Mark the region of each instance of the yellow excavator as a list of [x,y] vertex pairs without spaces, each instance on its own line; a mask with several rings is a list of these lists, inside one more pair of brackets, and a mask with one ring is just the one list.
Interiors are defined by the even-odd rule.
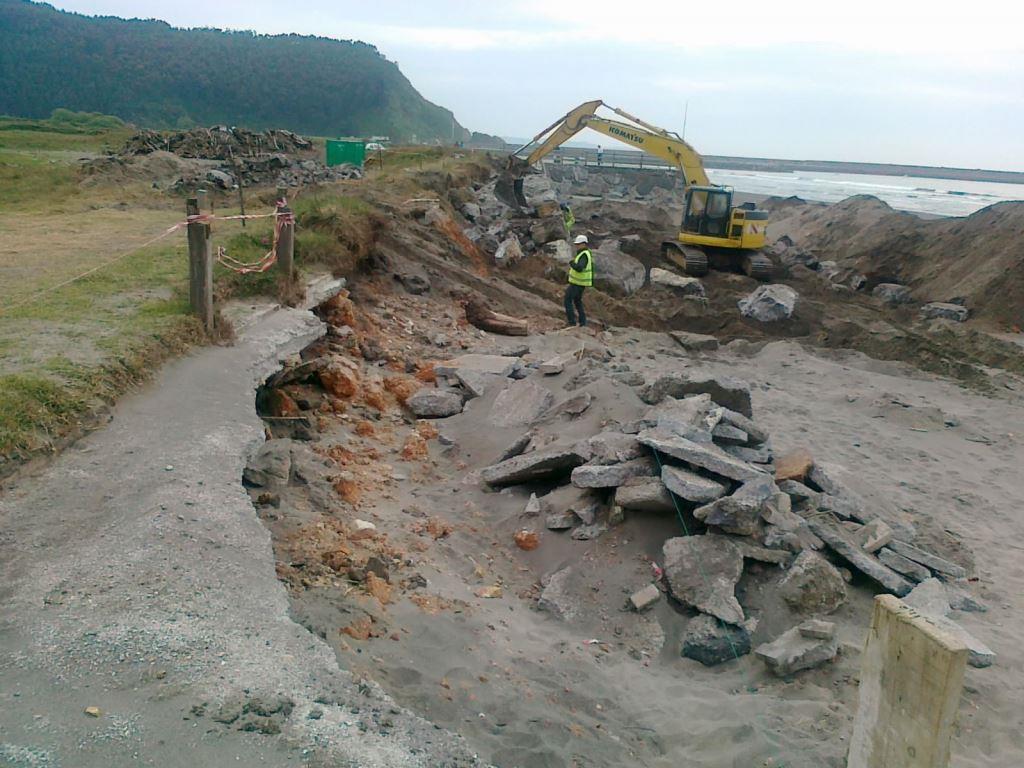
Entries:
[[[765,246],[768,214],[751,203],[733,206],[733,188],[712,185],[704,169],[701,155],[677,134],[650,124],[622,110],[595,100],[579,105],[510,155],[508,169],[496,186],[495,195],[514,206],[528,207],[523,190],[523,176],[532,166],[586,127],[670,162],[681,172],[685,187],[685,208],[677,240],[662,243],[662,255],[690,275],[699,276],[706,274],[709,267],[722,271],[741,271],[757,279],[769,279],[772,269],[772,261],[758,251]],[[598,116],[595,112],[603,106],[629,122]],[[534,147],[524,158],[522,153]]]

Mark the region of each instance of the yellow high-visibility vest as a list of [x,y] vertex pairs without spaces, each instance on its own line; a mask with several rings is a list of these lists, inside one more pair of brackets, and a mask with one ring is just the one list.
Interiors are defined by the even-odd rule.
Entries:
[[[581,250],[571,263],[568,275],[568,282],[571,284],[586,287],[592,287],[594,274],[592,253],[589,248]],[[573,266],[576,260],[584,256],[586,257],[586,263],[581,270],[576,270]]]

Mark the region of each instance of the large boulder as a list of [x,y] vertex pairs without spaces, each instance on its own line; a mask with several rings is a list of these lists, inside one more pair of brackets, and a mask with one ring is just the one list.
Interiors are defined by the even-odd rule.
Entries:
[[774,322],[790,318],[793,314],[798,298],[798,293],[788,286],[777,284],[759,286],[753,293],[739,301],[738,305],[742,315],[756,320],[760,322]]
[[650,270],[650,281],[652,285],[657,285],[671,289],[682,295],[704,297],[706,293],[702,282],[698,278],[682,276],[668,270],[655,267]]
[[511,266],[523,258],[523,252],[518,237],[513,234],[508,237],[499,244],[494,256],[494,260],[497,265],[505,267]]
[[243,472],[243,479],[250,485],[262,487],[274,487],[280,485],[287,485],[290,479],[292,462],[291,455],[292,440],[288,439],[273,439],[265,442],[248,463]]
[[597,289],[614,296],[623,297],[631,295],[643,286],[646,278],[645,266],[638,260],[622,251],[618,240],[606,240],[599,248],[593,249],[595,285]]
[[665,542],[663,549],[663,563],[665,576],[672,594],[677,600],[730,624],[742,624],[744,620],[743,610],[735,596],[735,587],[742,574],[743,566],[743,557],[739,548],[723,537],[698,535],[672,538]]
[[536,223],[531,226],[530,231],[531,238],[537,245],[541,245],[561,239],[564,240],[566,236],[565,226],[561,215],[557,215],[541,219]]
[[847,600],[846,584],[838,570],[822,557],[809,550],[804,550],[796,558],[779,584],[779,594],[794,611],[807,615],[832,613]]

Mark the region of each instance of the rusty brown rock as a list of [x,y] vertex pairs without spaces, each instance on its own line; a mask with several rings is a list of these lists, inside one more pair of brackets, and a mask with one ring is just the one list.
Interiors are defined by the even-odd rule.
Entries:
[[775,476],[777,482],[788,480],[803,482],[814,465],[814,460],[808,449],[800,448],[776,458],[775,463],[776,471]]

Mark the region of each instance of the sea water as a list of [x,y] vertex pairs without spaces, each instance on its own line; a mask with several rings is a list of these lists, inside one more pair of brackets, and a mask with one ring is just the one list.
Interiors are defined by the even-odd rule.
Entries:
[[779,173],[773,172],[707,169],[712,183],[734,187],[739,192],[782,197],[795,196],[808,200],[834,203],[854,195],[872,195],[886,202],[894,209],[941,216],[966,216],[980,209],[1002,201],[1024,201],[1024,185],[1015,184],[914,177],[801,171]]

